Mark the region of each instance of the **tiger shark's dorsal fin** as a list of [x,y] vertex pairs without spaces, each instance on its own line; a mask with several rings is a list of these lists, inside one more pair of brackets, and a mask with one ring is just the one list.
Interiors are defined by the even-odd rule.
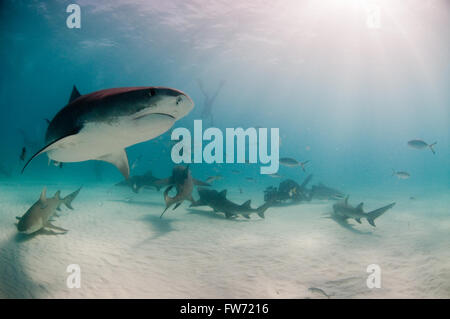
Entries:
[[73,89],[68,103],[70,103],[76,99],[81,96],[81,95],[75,85],[74,84]]
[[358,204],[359,205],[355,208],[358,210],[362,211],[363,209],[363,204],[365,203],[361,202],[362,203]]
[[344,201],[345,204],[348,204],[349,195],[348,194]]
[[61,191],[59,190],[55,193],[54,198],[55,198],[59,200],[60,200],[60,195]]
[[224,191],[223,189],[220,193],[219,191],[219,196],[223,198],[226,198],[227,190],[225,189]]

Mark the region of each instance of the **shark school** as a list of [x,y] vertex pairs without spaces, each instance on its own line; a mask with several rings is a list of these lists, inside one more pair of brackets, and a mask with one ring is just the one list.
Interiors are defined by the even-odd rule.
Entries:
[[[171,153],[172,161],[177,164],[184,163],[246,163],[255,164],[258,162],[269,165],[260,167],[260,174],[273,174],[277,172],[279,168],[279,128],[270,128],[270,154],[268,144],[268,128],[248,128],[245,130],[242,128],[226,128],[225,135],[226,146],[224,160],[224,135],[219,128],[210,127],[203,131],[202,120],[194,120],[194,131],[193,144],[191,133],[187,128],[180,127],[173,130],[171,136],[171,140],[178,141],[172,148]],[[248,160],[246,162],[247,146],[248,144]],[[209,142],[203,147],[204,141]]]

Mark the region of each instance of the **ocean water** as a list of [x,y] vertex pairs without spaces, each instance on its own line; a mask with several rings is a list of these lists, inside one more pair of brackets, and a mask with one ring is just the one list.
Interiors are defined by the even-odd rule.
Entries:
[[[449,2],[444,0],[420,1],[207,1],[73,0],[81,9],[81,29],[66,26],[68,1],[1,1],[0,6],[0,200],[0,298],[104,297],[145,298],[324,298],[312,288],[320,288],[333,298],[450,298],[450,252],[449,139],[450,81]],[[254,208],[265,204],[264,190],[290,179],[300,184],[312,173],[312,178],[303,191],[308,199],[295,202],[290,199],[267,208],[264,219],[257,216],[228,218],[208,207],[189,208],[189,200],[159,218],[165,207],[163,190],[141,189],[137,194],[128,187],[114,186],[124,178],[112,164],[96,161],[64,163],[62,168],[50,164],[47,155],[40,155],[21,173],[26,161],[44,146],[48,123],[68,102],[74,84],[82,95],[109,88],[162,86],[184,91],[195,103],[194,109],[159,137],[126,148],[132,177],[150,172],[158,179],[168,178],[173,170],[171,129],[187,127],[193,135],[194,120],[203,120],[203,128],[216,127],[225,133],[226,128],[279,128],[279,155],[307,163],[304,169],[280,165],[277,177],[260,174],[261,164],[190,163],[193,178],[205,181],[210,177],[220,175],[210,188],[218,191],[227,190],[227,198],[240,205],[250,199]],[[37,201],[44,186],[48,189],[47,198],[61,189],[63,197],[83,186],[72,211],[65,208],[53,224],[70,230],[65,234],[19,234],[15,222]],[[354,206],[363,201],[365,213],[394,202],[395,206],[376,219],[376,227],[350,219],[347,226],[329,218],[337,199],[314,196],[312,187],[322,184],[338,190]],[[73,289],[66,286],[67,265],[78,264],[82,272],[82,287]],[[370,288],[366,284],[368,265],[379,265],[382,275],[381,288]],[[435,146],[417,150],[407,144],[415,138]],[[392,174],[393,170],[410,174],[406,180]],[[212,119],[204,110],[210,104]],[[199,199],[198,190],[193,190],[194,201]]]

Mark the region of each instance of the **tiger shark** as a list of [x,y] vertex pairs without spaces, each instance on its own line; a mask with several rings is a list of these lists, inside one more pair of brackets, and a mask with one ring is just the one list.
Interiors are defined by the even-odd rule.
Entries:
[[70,162],[80,162],[90,160],[106,161],[116,166],[125,178],[128,179],[130,172],[129,164],[125,148],[135,144],[150,140],[162,134],[171,128],[175,122],[188,114],[194,107],[193,101],[187,94],[175,89],[163,87],[130,87],[106,89],[83,95],[82,96],[74,85],[71,96],[67,105],[57,113],[55,117],[51,120],[47,129],[45,138],[46,146],[32,156],[23,168],[22,173],[31,161],[41,154],[46,153],[50,159],[57,163]]

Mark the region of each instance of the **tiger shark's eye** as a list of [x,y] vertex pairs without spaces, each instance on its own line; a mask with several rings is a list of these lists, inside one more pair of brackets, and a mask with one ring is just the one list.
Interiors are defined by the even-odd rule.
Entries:
[[156,91],[154,89],[150,89],[149,93],[148,93],[151,98],[153,96],[156,95]]
[[182,98],[179,96],[178,98],[177,96],[176,103],[178,105],[182,102]]

